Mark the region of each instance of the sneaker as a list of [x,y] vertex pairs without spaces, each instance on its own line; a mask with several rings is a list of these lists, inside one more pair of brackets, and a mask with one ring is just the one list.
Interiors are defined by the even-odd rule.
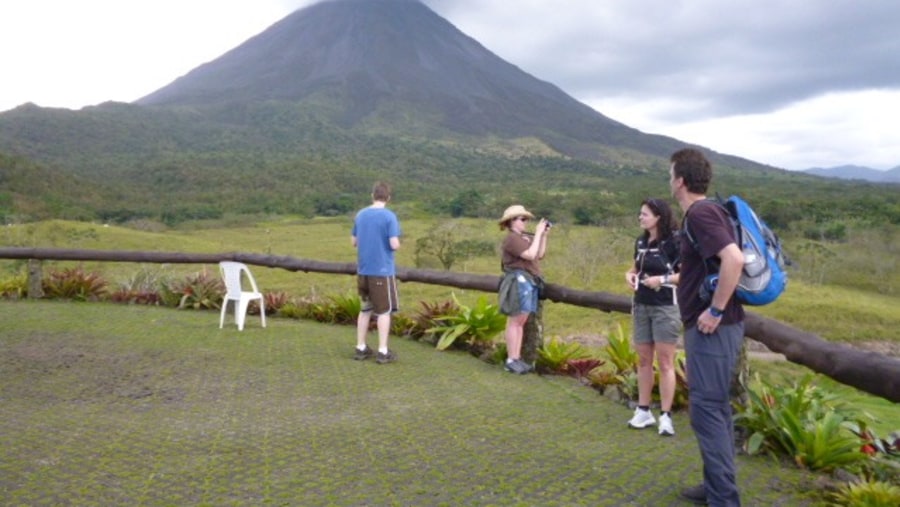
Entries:
[[655,418],[649,410],[646,411],[636,407],[633,417],[628,422],[629,427],[637,429],[642,429],[656,424]]
[[701,505],[705,505],[708,503],[704,484],[700,484],[695,486],[684,488],[680,493],[681,497],[695,504]]
[[364,360],[369,358],[373,356],[374,352],[372,349],[366,346],[364,350],[355,349],[354,360]]
[[397,355],[392,351],[389,350],[387,353],[383,353],[379,352],[376,355],[376,362],[379,364],[385,364],[393,362],[397,359]]
[[505,371],[516,374],[524,374],[528,372],[528,365],[520,360],[516,359],[511,361],[505,361],[504,366]]
[[520,359],[516,361],[519,363],[519,369],[521,370],[521,374],[526,374],[531,372],[534,371],[534,367],[530,364],[525,362]]
[[662,414],[659,419],[658,429],[659,435],[664,436],[674,436],[675,433],[672,421],[670,416],[666,414]]

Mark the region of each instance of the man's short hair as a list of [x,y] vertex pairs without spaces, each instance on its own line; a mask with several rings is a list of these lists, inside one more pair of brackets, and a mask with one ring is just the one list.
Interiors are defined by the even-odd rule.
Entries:
[[689,192],[696,194],[706,194],[712,177],[712,165],[701,151],[693,148],[686,148],[675,152],[670,159],[673,165],[673,176],[683,178],[684,183]]
[[376,182],[373,187],[372,194],[373,199],[377,201],[388,202],[390,198],[391,194],[391,187],[387,183],[381,182]]

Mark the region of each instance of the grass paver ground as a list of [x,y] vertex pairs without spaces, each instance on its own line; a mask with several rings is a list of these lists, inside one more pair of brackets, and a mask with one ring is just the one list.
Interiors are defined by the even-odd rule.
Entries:
[[[570,378],[538,375],[515,376],[460,352],[439,352],[427,345],[400,338],[391,339],[400,361],[387,365],[351,360],[355,329],[273,317],[265,330],[251,317],[242,333],[232,324],[220,331],[217,313],[147,307],[43,301],[0,302],[0,505],[141,505],[532,506],[686,506],[678,497],[680,487],[700,481],[701,460],[685,413],[675,413],[676,437],[660,438],[653,429],[632,431],[625,426],[631,412]],[[768,458],[739,456],[739,478],[745,506],[814,505],[809,489],[814,476]]]

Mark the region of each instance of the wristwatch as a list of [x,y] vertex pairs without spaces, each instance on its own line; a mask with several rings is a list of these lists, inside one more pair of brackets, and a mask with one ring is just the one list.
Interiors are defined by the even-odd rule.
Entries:
[[724,311],[725,310],[717,308],[713,306],[709,306],[709,312],[713,317],[718,318],[722,317]]

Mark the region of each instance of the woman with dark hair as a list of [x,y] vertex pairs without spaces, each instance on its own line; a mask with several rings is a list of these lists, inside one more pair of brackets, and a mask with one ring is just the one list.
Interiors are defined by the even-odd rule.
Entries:
[[633,266],[625,273],[626,282],[634,292],[633,305],[633,340],[639,356],[638,375],[638,406],[628,423],[629,427],[640,429],[655,425],[656,420],[650,410],[654,380],[654,354],[657,359],[660,371],[660,386],[661,412],[658,428],[660,436],[674,436],[674,430],[671,418],[671,410],[675,389],[674,358],[678,339],[681,333],[681,321],[675,293],[675,286],[678,281],[679,246],[677,240],[677,224],[670,206],[663,200],[649,198],[642,202],[639,215],[639,222],[643,232],[635,242]]

